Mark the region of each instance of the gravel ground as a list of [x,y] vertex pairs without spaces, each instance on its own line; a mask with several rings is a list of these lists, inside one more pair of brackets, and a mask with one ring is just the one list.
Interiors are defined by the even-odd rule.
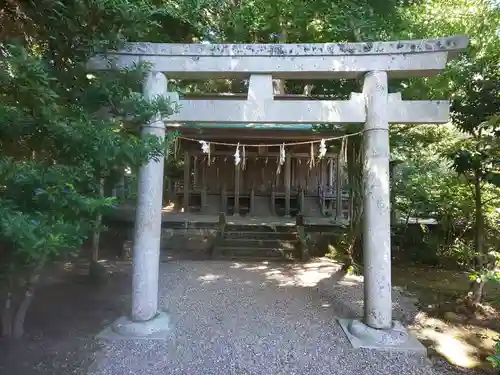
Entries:
[[[246,263],[199,261],[175,261],[160,265],[160,288],[162,308],[169,312],[173,320],[173,330],[171,338],[163,342],[149,340],[107,342],[89,371],[89,375],[166,374],[204,375],[213,374],[263,375],[292,374],[386,375],[391,374],[453,374],[451,370],[432,368],[424,358],[407,354],[352,349],[335,318],[362,315],[363,286],[358,277],[341,278],[336,265],[325,260],[311,262],[305,265],[278,265],[262,263]],[[396,318],[409,321],[416,310],[395,290],[395,304]]]

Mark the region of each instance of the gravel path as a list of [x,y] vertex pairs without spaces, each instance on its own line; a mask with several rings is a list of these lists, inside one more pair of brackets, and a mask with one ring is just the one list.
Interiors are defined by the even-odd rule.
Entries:
[[[335,319],[339,317],[361,316],[363,289],[359,279],[348,277],[339,281],[338,266],[327,261],[315,261],[305,265],[279,265],[260,263],[246,263],[199,261],[174,261],[160,265],[160,288],[162,307],[171,314],[174,326],[172,337],[164,342],[148,340],[107,342],[90,371],[90,375],[165,374],[205,375],[214,374],[234,375],[321,374],[355,375],[398,374],[439,374],[422,358],[402,353],[388,353],[352,349]],[[406,319],[414,312],[400,304],[396,295],[395,311],[399,311],[399,319]]]

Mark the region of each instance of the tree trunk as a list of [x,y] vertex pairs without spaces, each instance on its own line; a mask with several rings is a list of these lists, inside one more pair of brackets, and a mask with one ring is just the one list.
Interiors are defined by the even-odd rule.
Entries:
[[[93,232],[92,239],[92,245],[91,262],[96,264],[99,260],[99,249],[100,237],[100,233],[99,229],[97,229]],[[96,218],[96,226],[100,226],[102,221],[102,217],[99,213]]]
[[470,290],[470,294],[469,301],[471,306],[474,310],[481,301],[483,296],[483,291],[485,283],[485,279],[484,281],[482,278],[480,282],[474,281],[471,283]]
[[25,291],[24,297],[13,319],[12,328],[12,333],[11,337],[14,339],[20,339],[24,334],[24,324],[27,312],[34,298],[35,286],[39,279],[39,275],[35,275],[34,279],[30,283]]
[[[7,296],[2,317],[2,335],[7,338],[12,339],[20,339],[24,334],[24,324],[26,315],[33,300],[36,286],[40,278],[41,273],[45,265],[45,258],[42,258],[37,266],[33,270],[32,274],[26,282],[24,288],[16,288],[11,286],[11,288],[7,294]],[[15,298],[17,292],[22,292],[22,298]],[[21,301],[16,309],[16,300]]]
[[[96,223],[94,231],[92,234],[92,245],[90,261],[89,268],[89,277],[92,279],[100,279],[102,275],[102,272],[99,265],[99,255],[100,233],[100,228],[102,221],[102,215],[98,214],[96,218]],[[99,197],[104,197],[104,181],[103,177],[98,179],[99,187]]]
[[[347,143],[347,173],[350,204],[351,213],[348,231],[348,237],[349,243],[347,251],[350,264],[353,268],[355,273],[360,271],[360,265],[362,261],[362,257],[359,251],[359,246],[362,236],[362,220],[364,209],[362,194],[362,170],[361,172],[362,161],[361,144],[357,141],[351,138]],[[341,200],[341,196],[337,198]]]
[[2,314],[1,328],[2,330],[2,336],[8,338],[12,336],[12,328],[13,309],[12,302],[13,297],[11,292],[7,292],[5,299],[4,308]]
[[[485,269],[487,260],[484,253],[484,218],[482,202],[481,179],[477,171],[475,175],[474,188],[475,212],[476,219],[474,236],[475,264],[475,271],[482,273]],[[469,302],[474,309],[482,300],[484,285],[486,281],[482,276],[479,281],[473,281],[470,286],[469,293]]]

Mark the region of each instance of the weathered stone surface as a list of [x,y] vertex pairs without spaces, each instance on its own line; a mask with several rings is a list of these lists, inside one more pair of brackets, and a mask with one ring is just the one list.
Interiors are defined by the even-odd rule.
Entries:
[[215,243],[216,231],[215,229],[203,229],[162,229],[161,248],[161,261],[169,261],[173,259],[190,259],[195,260],[209,259],[214,248]]
[[389,167],[389,135],[388,112],[388,89],[387,74],[383,72],[371,72],[366,75],[363,89],[366,101],[367,120],[364,129],[363,202],[364,209],[363,238],[363,250],[365,286],[365,324],[377,329],[390,329],[392,322],[391,273],[390,222]]
[[170,316],[165,312],[158,312],[153,318],[147,321],[134,322],[127,317],[122,317],[118,319],[109,327],[108,327],[97,336],[98,339],[105,340],[137,339],[162,340],[169,338],[172,332],[172,326]]
[[348,328],[350,333],[362,340],[374,342],[372,344],[383,345],[396,345],[404,343],[408,338],[408,334],[402,325],[397,322],[393,322],[392,328],[385,330],[379,330],[372,328],[357,320],[354,320],[349,323]]
[[128,43],[120,53],[122,54],[182,56],[261,56],[265,57],[270,56],[290,57],[299,56],[324,56],[382,54],[399,54],[446,51],[459,51],[465,49],[468,43],[468,37],[461,35],[448,37],[420,40],[377,42],[345,43],[316,43],[294,44],[178,44],[156,43]]
[[294,44],[183,44],[129,43],[124,50],[105,56],[98,56],[89,61],[89,69],[108,69],[116,67],[123,68],[142,62],[148,62],[155,71],[163,71],[173,78],[216,78],[231,77],[246,78],[253,74],[272,74],[273,78],[284,79],[356,78],[369,71],[385,70],[393,77],[419,76],[434,75],[444,68],[448,60],[467,47],[468,38],[464,36],[452,36],[454,37],[426,40],[354,43]]
[[391,322],[391,326],[386,329],[376,329],[368,326],[359,320],[353,319],[339,319],[339,323],[350,342],[354,348],[362,348],[384,350],[393,350],[417,353],[425,355],[426,349],[417,339],[410,335],[401,323],[397,321]]
[[308,100],[294,101],[283,101],[263,100],[254,97],[250,100],[179,100],[180,111],[164,120],[167,122],[218,123],[301,123],[306,124],[329,123],[363,123],[365,119],[363,100],[355,99],[343,101],[312,101]]
[[[161,210],[163,186],[164,159],[160,158],[156,160],[152,160],[140,169],[139,176],[138,193],[133,250],[133,271],[131,320],[136,321],[149,321],[157,314],[158,306],[158,276],[160,249],[161,227]],[[161,73],[153,72],[148,74],[144,87],[144,94],[148,100],[152,100],[159,95],[165,95],[167,91],[167,78]],[[154,135],[160,138],[165,137],[165,124],[160,120],[155,118],[152,122],[143,127],[142,134],[147,135]]]
[[[214,123],[267,124],[271,123],[322,124],[326,123],[335,124],[365,123],[366,119],[363,94],[353,93],[350,99],[345,101],[323,100],[275,100],[261,87],[255,88],[250,85],[247,100],[176,100],[179,105],[179,111],[171,116],[164,119],[164,123]],[[388,101],[388,122],[397,124],[430,123],[435,124],[449,122],[449,101],[402,101],[400,93],[389,94]],[[251,77],[259,77],[258,74]]]
[[217,233],[216,229],[206,229],[202,228],[198,229],[171,229],[167,228],[162,230],[161,245],[162,249],[180,249],[188,251],[204,251],[210,248]]

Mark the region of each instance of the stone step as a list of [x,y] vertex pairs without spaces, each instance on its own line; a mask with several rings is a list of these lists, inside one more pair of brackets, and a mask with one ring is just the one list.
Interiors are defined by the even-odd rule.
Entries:
[[255,232],[249,231],[251,232],[245,231],[225,231],[224,236],[225,239],[234,238],[238,238],[255,239],[253,240],[261,239],[290,240],[296,240],[296,233],[292,232],[259,232],[255,231]]
[[278,259],[285,259],[290,257],[294,254],[292,250],[285,250],[278,248],[265,248],[243,247],[216,246],[215,251],[216,256],[214,257],[217,259],[223,258],[236,259],[249,258],[258,260],[271,259],[271,258]]
[[253,256],[247,256],[235,255],[232,254],[228,255],[220,255],[212,257],[212,260],[221,260],[241,262],[274,262],[278,263],[289,262],[295,262],[296,260],[295,258],[275,257],[276,256],[271,257]]
[[213,256],[211,260],[221,260],[243,262],[274,262],[278,263],[289,262],[293,262],[297,260],[291,257],[290,258],[271,256],[273,257],[253,256],[243,256],[236,254],[230,254],[228,255],[221,255]]
[[225,238],[220,241],[220,245],[228,247],[233,247],[238,248],[238,247],[261,248],[279,248],[289,250],[293,250],[297,242],[296,238],[292,239],[288,239],[274,238],[271,239],[267,238],[246,238],[239,237],[235,238]]
[[283,234],[296,232],[296,228],[295,225],[279,226],[274,226],[255,224],[247,224],[243,225],[233,224],[227,224],[225,228],[225,232],[242,232],[249,233],[253,232],[266,233],[281,233]]

